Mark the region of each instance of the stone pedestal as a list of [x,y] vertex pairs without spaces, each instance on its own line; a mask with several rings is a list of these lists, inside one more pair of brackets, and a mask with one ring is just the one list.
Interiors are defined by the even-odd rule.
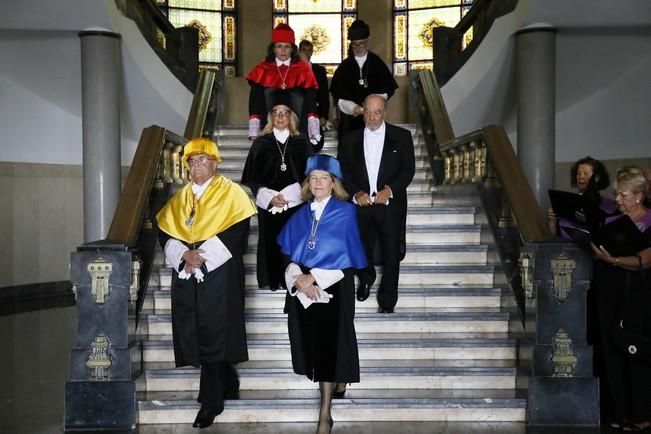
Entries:
[[526,263],[530,268],[522,273],[524,286],[527,290],[527,303],[535,305],[535,322],[527,322],[535,327],[535,342],[532,358],[532,371],[529,383],[529,399],[528,420],[531,425],[578,425],[582,426],[599,425],[599,380],[593,377],[592,347],[586,344],[586,297],[592,274],[592,260],[583,250],[569,242],[526,243],[521,255],[527,257]]
[[134,292],[131,288],[132,274],[132,254],[123,246],[98,242],[84,245],[71,255],[71,281],[76,294],[77,316],[76,338],[71,353],[70,379],[65,386],[65,413],[64,427],[66,431],[83,430],[134,430],[136,425],[136,406],[134,377],[136,372],[131,355],[132,350],[129,339],[130,307]]

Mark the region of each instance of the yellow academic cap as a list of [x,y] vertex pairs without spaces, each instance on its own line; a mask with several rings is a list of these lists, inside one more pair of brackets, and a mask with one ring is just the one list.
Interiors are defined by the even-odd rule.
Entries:
[[194,138],[187,142],[183,150],[182,160],[183,164],[188,165],[187,161],[190,156],[200,154],[206,155],[214,159],[218,164],[222,162],[217,145],[214,141],[206,138]]

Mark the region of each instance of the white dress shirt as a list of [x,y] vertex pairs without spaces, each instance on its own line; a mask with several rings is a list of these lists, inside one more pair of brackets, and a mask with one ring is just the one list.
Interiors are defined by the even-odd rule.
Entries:
[[378,176],[385,138],[386,124],[383,122],[379,128],[373,131],[367,128],[364,129],[364,152],[365,162],[369,180],[369,195],[373,195],[377,193],[377,186]]

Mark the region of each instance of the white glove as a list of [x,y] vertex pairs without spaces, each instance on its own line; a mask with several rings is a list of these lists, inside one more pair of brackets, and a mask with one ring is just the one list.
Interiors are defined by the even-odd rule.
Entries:
[[308,132],[308,136],[311,143],[315,144],[319,142],[321,138],[320,131],[320,123],[318,117],[308,117],[307,124]]
[[259,134],[260,126],[260,119],[256,118],[250,118],[248,124],[248,139],[252,139],[256,138]]
[[288,205],[286,203],[285,205],[281,207],[273,206],[270,210],[271,213],[275,215],[276,214],[282,213],[288,209]]

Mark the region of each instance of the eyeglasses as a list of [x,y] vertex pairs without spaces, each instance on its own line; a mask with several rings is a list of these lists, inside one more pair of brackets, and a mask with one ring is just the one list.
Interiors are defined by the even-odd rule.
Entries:
[[291,112],[290,110],[272,110],[271,112],[272,116],[280,117],[285,116],[289,116]]
[[627,198],[633,195],[633,193],[629,191],[614,191],[613,193],[616,198],[618,197]]
[[366,46],[368,43],[368,41],[366,40],[361,40],[359,41],[355,41],[350,43],[350,46],[354,48]]
[[214,159],[205,156],[202,156],[198,157],[189,157],[187,161],[189,166],[193,166],[200,163],[203,164],[207,162],[208,161],[214,161]]

